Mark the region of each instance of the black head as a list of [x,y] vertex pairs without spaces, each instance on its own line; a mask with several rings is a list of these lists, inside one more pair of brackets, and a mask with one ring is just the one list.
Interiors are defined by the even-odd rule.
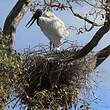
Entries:
[[[28,23],[25,25],[28,26],[28,29],[34,23],[36,19],[38,20],[38,18],[42,15],[42,10],[41,9],[37,9],[36,11]],[[31,22],[30,26],[29,24]],[[32,21],[32,22],[31,21]],[[29,25],[29,26],[28,25]]]
[[33,15],[37,20],[42,14],[42,10],[41,9],[37,9],[34,15]]

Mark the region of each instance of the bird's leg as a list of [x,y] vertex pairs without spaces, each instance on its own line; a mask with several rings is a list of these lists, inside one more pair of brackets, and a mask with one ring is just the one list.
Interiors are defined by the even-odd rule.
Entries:
[[53,51],[58,52],[60,51],[60,46],[57,47],[57,45],[56,47],[54,43],[53,46]]
[[52,42],[50,40],[50,52],[52,49]]
[[52,44],[53,48],[54,51],[55,46],[56,45]]

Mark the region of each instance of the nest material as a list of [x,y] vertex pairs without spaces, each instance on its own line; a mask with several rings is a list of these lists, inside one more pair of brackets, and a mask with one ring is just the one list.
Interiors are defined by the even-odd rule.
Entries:
[[[23,56],[24,62],[23,69],[23,73],[21,79],[26,81],[28,85],[29,86],[25,86],[25,90],[28,96],[33,100],[30,101],[32,101],[31,105],[35,106],[40,109],[49,107],[50,105],[53,110],[59,105],[65,106],[67,102],[70,107],[72,99],[74,101],[73,97],[75,96],[74,93],[75,90],[79,90],[83,87],[84,87],[88,79],[90,74],[94,67],[95,63],[96,62],[91,62],[91,60],[92,54],[88,55],[85,57],[81,59],[74,60],[69,62],[63,61],[61,63],[61,59],[65,59],[76,54],[77,50],[73,48],[69,49],[71,50],[66,50],[59,52],[51,52],[53,53],[44,52],[38,53],[40,52],[26,52]],[[25,101],[22,102],[26,102],[26,98],[21,99]],[[65,101],[66,98],[66,103]]]

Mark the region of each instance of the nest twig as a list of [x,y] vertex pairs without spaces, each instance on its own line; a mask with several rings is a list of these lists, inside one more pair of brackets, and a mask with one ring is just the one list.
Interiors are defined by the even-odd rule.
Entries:
[[[52,109],[54,109],[58,107],[58,105],[71,107],[71,102],[75,100],[74,96],[78,97],[77,96],[76,90],[79,90],[86,85],[86,83],[88,80],[90,74],[93,69],[93,67],[91,67],[91,60],[92,54],[89,55],[84,57],[85,58],[75,60],[68,62],[62,61],[61,63],[61,60],[69,57],[72,56],[77,53],[77,52],[76,48],[71,47],[70,49],[64,50],[60,52],[56,52],[40,51],[27,51],[23,56],[24,61],[22,74],[20,80],[22,81],[26,81],[25,91],[28,96],[30,97],[32,106],[37,106],[39,109],[48,108],[50,105]],[[23,97],[22,99],[26,104],[26,97]]]

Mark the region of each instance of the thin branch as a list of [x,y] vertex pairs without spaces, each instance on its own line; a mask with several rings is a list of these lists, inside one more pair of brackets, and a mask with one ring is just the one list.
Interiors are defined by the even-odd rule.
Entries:
[[68,6],[69,4],[69,9],[70,9],[73,15],[83,20],[84,20],[89,23],[95,26],[102,26],[100,25],[99,25],[96,23],[90,20],[85,17],[81,16],[80,14],[76,13],[75,12],[72,7],[72,6],[68,0],[67,0]]
[[98,2],[102,4],[102,6],[98,6],[89,2],[90,1],[84,0],[84,2],[95,8],[102,9],[102,10],[106,10],[105,5],[98,1]]
[[14,101],[18,98],[20,97],[18,96],[17,96],[11,100],[7,103],[4,105],[6,106],[10,104],[10,103]]

